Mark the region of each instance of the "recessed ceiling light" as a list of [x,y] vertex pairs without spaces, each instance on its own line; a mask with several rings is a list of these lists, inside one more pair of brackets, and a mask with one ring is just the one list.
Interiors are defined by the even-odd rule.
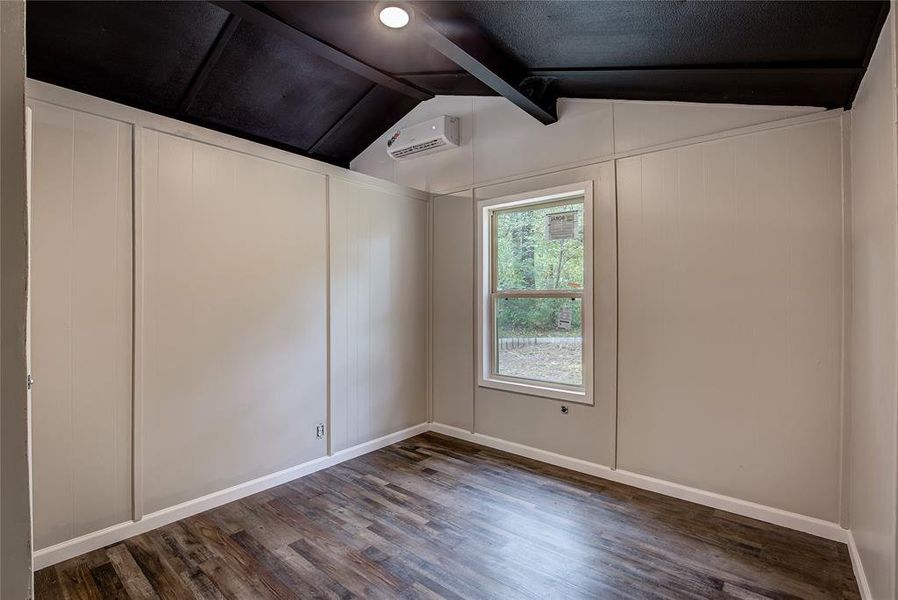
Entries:
[[387,6],[380,11],[379,16],[380,21],[386,26],[394,29],[398,29],[404,27],[409,23],[410,17],[408,12],[404,9],[398,6]]

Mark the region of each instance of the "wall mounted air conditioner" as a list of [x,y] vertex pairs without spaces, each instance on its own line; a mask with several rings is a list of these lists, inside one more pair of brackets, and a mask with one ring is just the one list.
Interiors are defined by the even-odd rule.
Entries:
[[457,147],[459,143],[458,127],[459,123],[458,117],[443,116],[396,130],[387,142],[387,152],[394,159],[401,160],[434,153]]

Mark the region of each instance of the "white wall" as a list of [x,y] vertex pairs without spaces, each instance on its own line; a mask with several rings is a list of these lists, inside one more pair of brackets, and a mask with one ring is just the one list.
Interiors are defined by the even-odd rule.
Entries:
[[[43,333],[37,336],[49,386],[41,390],[48,409],[35,412],[35,454],[56,457],[51,466],[36,459],[36,520],[42,533],[36,561],[42,567],[306,473],[378,444],[427,420],[427,195],[287,153],[44,84],[29,81],[29,94],[35,113],[33,178],[40,210],[34,214],[37,290],[43,291],[32,315]],[[131,207],[134,206],[134,390],[130,390],[130,347],[117,316],[125,306],[125,332],[131,333]],[[106,485],[113,482],[136,494],[122,504]],[[316,439],[318,423],[326,424],[332,438]],[[132,136],[134,141],[134,195],[130,184]],[[66,369],[66,357],[76,362],[78,378]],[[90,398],[84,385],[103,390]],[[111,260],[123,259],[117,272]],[[111,422],[127,424],[112,431]]]
[[[351,162],[353,170],[437,194],[445,194],[508,179],[569,167],[602,162],[622,153],[630,153],[690,138],[812,113],[821,110],[807,107],[774,107],[564,99],[558,101],[559,122],[548,126],[542,125],[502,98],[487,97],[440,96],[420,104]],[[397,162],[386,154],[386,141],[397,128],[416,123],[444,114],[459,117],[461,143],[458,149]]]
[[842,241],[841,133],[839,118],[618,160],[619,282],[620,286],[618,468],[834,522],[839,520],[841,403]]
[[25,164],[25,111],[24,100],[25,54],[25,2],[18,0],[0,3],[0,201],[0,207],[0,259],[2,263],[2,295],[0,299],[0,337],[2,344],[0,351],[0,496],[0,597],[12,600],[30,598],[32,585],[31,564],[30,487],[28,467],[28,397],[24,383],[27,372],[26,357],[27,253],[27,210]]
[[850,254],[852,281],[849,355],[850,359],[850,421],[849,438],[850,460],[850,526],[870,589],[870,599],[896,598],[896,497],[898,421],[898,331],[896,280],[898,273],[898,182],[896,176],[896,117],[894,4],[851,112],[850,133],[851,165],[851,215]]
[[[842,137],[840,113],[807,116],[767,125],[751,124],[751,118],[790,115],[787,111],[726,107],[709,109],[705,121],[696,115],[694,106],[627,104],[622,109],[615,104],[615,135],[606,145],[624,149],[617,160],[553,171],[549,157],[522,159],[527,168],[541,170],[433,198],[433,421],[492,439],[497,439],[641,477],[643,482],[661,480],[668,489],[684,486],[737,499],[728,506],[762,504],[766,515],[791,515],[788,522],[837,537],[841,503],[842,364]],[[596,406],[570,405],[570,414],[561,415],[557,401],[476,387],[474,380],[474,214],[475,201],[591,179],[596,183]],[[565,132],[573,147],[597,141],[582,124]],[[676,140],[729,126],[751,126],[686,142]],[[474,126],[473,148],[503,147],[500,141],[478,142],[481,131]],[[506,156],[479,155],[486,165],[511,165]],[[673,149],[635,152],[632,148],[660,145]],[[528,154],[522,143],[518,155]]]
[[34,546],[39,549],[131,519],[132,255],[132,128],[125,123],[42,103],[31,103],[32,119],[31,167],[33,176],[31,187],[31,372],[39,383],[32,392],[32,411]]
[[142,338],[142,469],[144,511],[152,512],[325,455],[325,441],[315,438],[315,425],[326,421],[326,176],[155,131],[142,132],[142,278],[143,312],[138,314]]
[[427,286],[427,204],[421,200],[351,182],[334,179],[330,186],[331,336],[331,441],[333,450],[338,451],[426,421],[427,374]]
[[475,237],[474,233],[475,213],[472,189],[457,194],[434,197],[433,202],[433,218],[432,367],[432,421],[473,432],[474,418],[475,364],[474,360],[475,286],[474,273]]

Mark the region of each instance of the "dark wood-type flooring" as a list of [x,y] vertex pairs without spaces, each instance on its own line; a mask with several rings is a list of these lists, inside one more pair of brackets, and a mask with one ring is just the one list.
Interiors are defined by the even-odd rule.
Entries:
[[238,501],[39,571],[35,575],[36,598],[204,598],[295,599],[318,598],[560,598],[730,598],[744,600],[806,598],[860,598],[845,545],[433,434],[425,434]]

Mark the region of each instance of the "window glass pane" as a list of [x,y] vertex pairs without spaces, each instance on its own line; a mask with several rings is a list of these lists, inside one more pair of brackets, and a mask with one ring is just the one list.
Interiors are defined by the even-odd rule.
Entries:
[[496,374],[526,379],[579,386],[583,384],[582,377],[583,350],[582,337],[582,298],[503,298],[496,298]]
[[510,209],[496,212],[497,290],[579,289],[583,287],[583,200],[577,199],[560,204],[538,205],[522,209]]

